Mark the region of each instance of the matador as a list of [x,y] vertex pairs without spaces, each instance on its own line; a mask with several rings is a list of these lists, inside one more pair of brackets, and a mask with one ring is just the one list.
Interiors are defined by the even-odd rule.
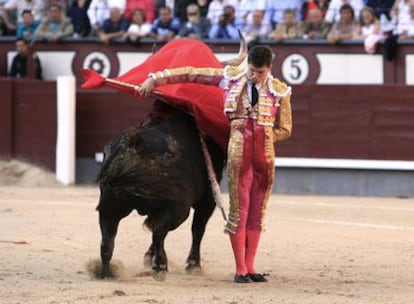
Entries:
[[291,88],[271,75],[273,55],[270,48],[262,45],[252,47],[248,54],[247,65],[229,66],[222,68],[197,68],[188,66],[157,71],[150,73],[139,89],[141,95],[148,96],[154,87],[168,84],[185,83],[190,82],[218,86],[224,89],[224,111],[230,122],[230,134],[228,146],[227,170],[230,202],[229,214],[225,229],[229,234],[236,266],[236,273],[233,280],[237,283],[267,282],[265,275],[257,272],[254,265],[257,250],[261,234],[264,228],[264,218],[268,201],[274,182],[275,143],[288,138],[291,134],[292,128],[291,101]]

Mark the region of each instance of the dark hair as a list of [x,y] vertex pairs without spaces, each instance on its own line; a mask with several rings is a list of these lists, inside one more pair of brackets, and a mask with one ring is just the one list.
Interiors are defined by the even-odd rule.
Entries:
[[62,11],[62,9],[61,5],[57,4],[50,4],[49,6],[49,10],[52,8],[56,8],[60,11]]
[[158,11],[165,10],[169,10],[167,11],[172,12],[172,10],[170,6],[166,5],[161,5],[163,6],[160,6]]
[[28,44],[28,42],[25,38],[21,37],[17,37],[15,40],[15,43],[22,41],[23,42],[26,44]]
[[352,18],[353,20],[355,17],[355,13],[353,7],[349,4],[345,4],[341,6],[339,12],[341,13],[345,10],[347,10],[351,12]]
[[289,9],[285,9],[283,12],[283,15],[288,14],[292,14],[296,16],[296,11],[293,9],[287,8]]
[[225,5],[223,8],[223,12],[227,10],[233,10],[231,11],[235,12],[235,7],[232,5]]
[[26,15],[24,14],[28,14],[33,15],[31,10],[26,9],[22,11],[21,16]]
[[131,20],[133,16],[136,12],[140,12],[142,17],[143,17],[143,21],[145,24],[146,20],[147,22],[145,12],[144,10],[140,8],[137,8],[133,10],[131,14]]
[[273,58],[272,51],[270,47],[263,45],[255,45],[249,50],[248,57],[248,63],[251,64],[256,67],[270,66],[272,62]]

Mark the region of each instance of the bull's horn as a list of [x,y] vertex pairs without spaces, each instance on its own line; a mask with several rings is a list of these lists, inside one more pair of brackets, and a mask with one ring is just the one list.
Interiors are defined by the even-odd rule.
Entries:
[[235,66],[239,65],[243,62],[247,55],[247,44],[245,39],[243,35],[240,30],[238,30],[240,41],[240,45],[239,52],[236,58],[221,62],[224,66],[229,65]]
[[152,54],[155,54],[157,52],[158,48],[156,44],[157,43],[153,43],[152,50]]

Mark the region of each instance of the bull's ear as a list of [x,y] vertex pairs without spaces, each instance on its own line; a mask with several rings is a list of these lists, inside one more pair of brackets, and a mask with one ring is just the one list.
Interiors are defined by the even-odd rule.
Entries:
[[110,156],[111,152],[111,151],[113,144],[111,141],[110,143],[109,143],[104,146],[103,153],[103,159],[104,161]]

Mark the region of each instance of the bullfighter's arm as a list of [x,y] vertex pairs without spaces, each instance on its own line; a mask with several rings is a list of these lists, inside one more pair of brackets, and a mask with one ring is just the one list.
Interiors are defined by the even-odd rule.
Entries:
[[223,68],[198,68],[187,66],[188,67],[183,67],[171,69],[167,69],[153,73],[150,73],[148,79],[143,82],[140,87],[139,91],[141,95],[148,96],[153,89],[158,86],[170,84],[187,83],[196,83],[208,85],[219,86],[220,82],[223,78]]
[[284,140],[290,137],[292,130],[292,123],[291,100],[291,89],[284,83],[276,79],[275,78],[273,87],[280,99],[279,102],[280,106],[278,110],[277,117],[273,128],[274,142]]
[[275,122],[275,126],[273,130],[274,136],[274,141],[281,141],[286,139],[290,137],[292,130],[292,122],[291,107],[290,96],[286,96],[281,99],[280,104],[277,121]]

